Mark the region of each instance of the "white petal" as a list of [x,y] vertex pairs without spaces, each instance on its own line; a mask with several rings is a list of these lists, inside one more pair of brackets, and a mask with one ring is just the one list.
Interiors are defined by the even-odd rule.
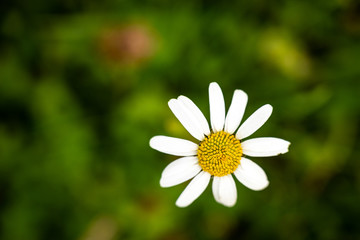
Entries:
[[271,105],[267,104],[266,104],[253,113],[240,127],[236,134],[237,139],[242,139],[247,137],[249,136],[256,131],[267,121],[271,114],[273,109]]
[[248,159],[245,158],[241,158],[240,164],[236,170],[234,172],[235,175],[238,180],[244,185],[250,189],[257,191],[262,190],[268,186],[269,184],[267,177],[265,173],[262,168],[252,161]]
[[213,132],[217,132],[223,130],[225,118],[225,104],[223,96],[221,89],[217,83],[213,82],[212,82],[209,87],[209,96],[210,110],[210,114],[211,124]]
[[214,177],[213,184],[213,194],[216,201],[228,207],[231,207],[235,205],[237,198],[237,192],[235,183],[232,176],[231,177],[231,174],[221,177]]
[[202,171],[192,180],[179,197],[176,202],[177,207],[185,207],[189,205],[199,197],[206,188],[210,180],[211,175],[207,172]]
[[190,134],[195,138],[201,141],[204,137],[204,133],[203,133],[201,125],[199,125],[197,120],[191,112],[186,108],[182,102],[175,99],[171,99],[168,103],[169,106],[172,111],[176,117]]
[[193,102],[193,101],[188,98],[184,96],[179,96],[178,99],[180,101],[184,104],[187,108],[194,116],[198,122],[198,123],[201,127],[203,132],[205,135],[209,135],[210,134],[210,130],[209,125],[207,120],[201,111]]
[[198,163],[198,161],[197,157],[183,157],[172,162],[163,170],[162,175],[160,181],[160,186],[163,187],[169,187],[177,185],[186,181],[192,178],[196,175],[201,171],[201,167]]
[[261,157],[273,156],[281,154],[288,152],[288,148],[290,144],[291,143],[287,141],[279,138],[268,137],[265,137],[261,138],[257,138],[251,139],[244,141],[241,145],[243,149],[243,153],[248,156]]
[[235,90],[232,100],[232,102],[228,111],[225,122],[225,131],[231,134],[235,132],[235,131],[239,126],[244,114],[248,99],[247,95],[244,91],[240,90]]
[[219,189],[220,183],[220,177],[218,177],[214,176],[212,185],[212,189],[213,195],[216,201],[219,202],[220,202],[220,193]]
[[193,156],[197,154],[198,145],[190,141],[182,139],[164,136],[156,136],[150,139],[150,146],[154,149],[164,153],[173,155],[178,156]]

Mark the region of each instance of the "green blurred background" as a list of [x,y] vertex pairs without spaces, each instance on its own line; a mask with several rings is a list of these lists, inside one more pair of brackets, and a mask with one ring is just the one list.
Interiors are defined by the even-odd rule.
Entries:
[[[195,0],[173,1],[158,0],[134,1],[4,0],[0,11],[0,240],[70,239],[86,240],[143,239],[360,239],[360,151],[358,147],[360,103],[360,4],[357,0],[249,1],[207,1]],[[228,108],[234,89],[243,89],[250,96],[245,118],[263,104],[270,103],[275,107],[270,121],[253,136],[278,136],[292,142],[289,153],[274,158],[253,158],[267,173],[271,184],[262,192],[253,192],[237,182],[238,200],[234,208],[227,208],[214,202],[210,187],[187,209],[176,208],[175,202],[187,183],[167,189],[159,188],[161,170],[176,157],[159,153],[148,146],[149,139],[156,134],[192,139],[166,106],[168,100],[181,94],[191,98],[209,119],[208,84],[214,80],[221,85]]]

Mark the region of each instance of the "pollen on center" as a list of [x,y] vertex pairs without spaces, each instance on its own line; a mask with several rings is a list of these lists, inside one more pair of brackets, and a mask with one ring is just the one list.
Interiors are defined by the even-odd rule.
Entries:
[[203,170],[209,173],[214,176],[224,176],[233,173],[237,168],[240,163],[240,161],[242,154],[242,150],[240,141],[234,135],[227,133],[223,131],[219,131],[221,132],[212,133],[203,140],[199,145],[197,152],[199,163]]

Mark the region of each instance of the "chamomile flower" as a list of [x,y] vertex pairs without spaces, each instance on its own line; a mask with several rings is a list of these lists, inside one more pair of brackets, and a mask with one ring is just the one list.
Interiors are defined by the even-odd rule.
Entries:
[[272,106],[267,104],[259,108],[244,122],[239,126],[246,108],[248,97],[246,93],[241,90],[235,90],[227,115],[225,113],[225,103],[221,89],[217,83],[213,82],[209,87],[210,119],[211,129],[205,117],[196,105],[188,97],[180,96],[176,99],[171,99],[168,104],[173,113],[186,129],[197,141],[196,143],[188,140],[164,136],[155,136],[150,141],[150,146],[154,149],[164,153],[182,157],[170,163],[163,171],[160,180],[161,187],[171,187],[192,179],[176,201],[177,207],[186,207],[198,198],[206,188],[212,177],[212,191],[215,199],[218,203],[231,207],[235,205],[237,198],[237,191],[233,175],[244,185],[250,189],[257,191],[266,188],[269,183],[266,175],[262,168],[246,157],[267,157],[287,153],[290,142],[282,139],[270,137],[255,138],[247,140],[243,140],[259,129],[268,119],[272,112]]

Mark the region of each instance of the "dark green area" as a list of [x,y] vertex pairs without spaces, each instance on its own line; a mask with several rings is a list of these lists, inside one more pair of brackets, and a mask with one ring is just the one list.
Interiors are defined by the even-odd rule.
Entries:
[[[0,9],[0,238],[7,240],[64,239],[94,240],[127,239],[327,239],[360,239],[360,152],[359,148],[360,86],[360,5],[356,0],[252,1],[172,1],[156,0],[140,1],[4,0]],[[155,135],[166,135],[191,139],[167,106],[168,99],[185,94],[195,102],[209,119],[207,86],[214,80],[221,85],[228,108],[234,89],[242,89],[250,95],[245,117],[265,103],[273,105],[274,111],[269,121],[255,136],[273,136],[291,141],[290,153],[272,158],[253,158],[267,173],[271,185],[262,192],[253,192],[237,182],[238,200],[234,208],[226,208],[216,203],[209,187],[192,205],[184,209],[175,208],[175,200],[187,184],[165,189],[160,188],[159,181],[163,167],[176,158],[151,150],[148,140]]]

